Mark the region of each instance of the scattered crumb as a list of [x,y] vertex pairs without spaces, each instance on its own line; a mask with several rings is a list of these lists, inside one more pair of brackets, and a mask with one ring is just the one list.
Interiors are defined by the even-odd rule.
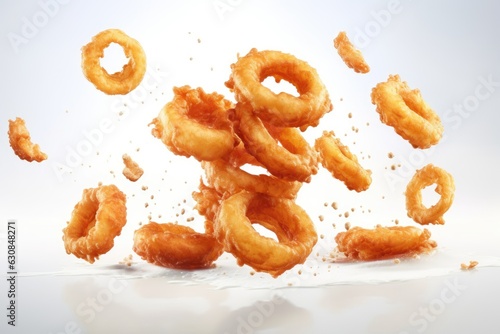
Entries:
[[148,189],[148,187],[147,186],[143,186],[140,188],[144,191]]
[[336,202],[332,202],[332,204],[331,205],[334,210],[337,210],[338,208],[338,204]]
[[351,111],[348,115],[349,118],[352,118],[352,114]]
[[392,261],[396,264],[399,264],[401,262],[399,258],[397,258]]
[[123,260],[119,262],[119,264],[126,265],[130,267],[133,263],[133,258],[132,254],[129,254],[128,256],[123,259]]
[[392,159],[394,156],[395,155],[391,152],[388,153],[388,158]]
[[255,275],[256,272],[252,270],[251,272],[250,270],[250,274],[251,276]]
[[349,217],[349,213],[347,210],[344,214],[344,217],[347,217],[345,218]]
[[323,215],[319,215],[319,217],[318,217],[321,222],[324,221],[324,216]]
[[351,225],[349,222],[346,222],[345,225],[345,229],[348,230],[350,229]]
[[464,270],[470,270],[474,268],[478,265],[478,261],[472,260],[469,263],[469,264],[462,263],[461,265],[461,269]]
[[399,220],[397,219],[396,218],[394,222],[397,226],[399,224]]
[[125,167],[122,172],[124,176],[128,179],[133,182],[137,181],[143,174],[144,172],[142,168],[126,154],[125,153],[122,157]]

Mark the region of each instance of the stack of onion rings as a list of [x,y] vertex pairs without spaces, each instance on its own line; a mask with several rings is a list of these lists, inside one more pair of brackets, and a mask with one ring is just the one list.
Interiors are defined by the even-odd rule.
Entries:
[[114,238],[120,234],[123,227],[126,223],[126,196],[114,185],[102,185],[98,187],[86,189],[83,192],[82,200],[76,204],[72,213],[71,218],[67,225],[63,230],[63,239],[65,248],[67,253],[83,259],[93,264],[99,256],[108,252],[114,246]]
[[[408,216],[421,225],[433,224],[437,224],[441,225],[445,223],[443,216],[449,209],[453,201],[455,188],[454,179],[449,173],[442,169],[431,164],[428,164],[416,172],[408,184],[405,192],[406,200],[406,207]],[[423,205],[422,200],[422,189],[436,183],[435,191],[442,196],[436,204],[428,208]]]
[[[87,79],[94,84],[96,88],[107,94],[112,95],[120,94],[123,95],[128,93],[134,89],[141,83],[146,71],[146,57],[143,49],[138,41],[130,37],[120,30],[116,29],[109,29],[101,32],[94,36],[91,42],[82,47],[82,66],[83,72]],[[104,49],[113,42],[118,44],[122,47],[127,58],[130,58],[127,64],[123,66],[122,71],[110,75],[100,64],[100,60],[104,55]]]

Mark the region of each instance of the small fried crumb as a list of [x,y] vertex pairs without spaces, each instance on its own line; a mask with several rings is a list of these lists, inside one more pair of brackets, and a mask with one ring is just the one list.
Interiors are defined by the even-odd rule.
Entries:
[[345,225],[345,229],[348,230],[350,229],[351,225],[349,222],[346,222]]
[[121,261],[118,263],[121,264],[126,265],[130,267],[133,263],[133,258],[132,254],[130,254]]
[[324,216],[323,215],[319,215],[319,217],[318,217],[321,222],[324,221]]
[[143,174],[144,172],[142,168],[126,154],[125,153],[122,157],[125,167],[122,172],[124,176],[128,179],[133,182],[137,181]]
[[393,263],[398,264],[401,262],[399,258],[397,258],[393,260]]
[[338,204],[336,202],[332,202],[332,204],[331,205],[334,210],[337,210],[338,208]]
[[392,159],[394,156],[395,155],[391,152],[388,153],[388,158]]
[[473,260],[469,262],[469,264],[462,263],[461,265],[461,269],[464,270],[470,270],[474,268],[478,265],[478,261],[475,261]]

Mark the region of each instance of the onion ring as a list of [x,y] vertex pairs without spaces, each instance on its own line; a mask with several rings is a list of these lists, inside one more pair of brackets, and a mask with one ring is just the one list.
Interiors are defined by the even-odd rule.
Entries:
[[9,120],[9,127],[8,132],[9,142],[14,152],[20,159],[25,160],[30,162],[35,161],[40,162],[48,158],[47,154],[43,153],[38,145],[31,142],[30,134],[26,126],[25,121],[21,118],[17,117],[14,121]]
[[262,193],[270,196],[287,198],[291,199],[295,198],[302,185],[299,181],[288,181],[271,176],[262,174],[257,175],[251,174],[239,168],[233,166],[221,159],[209,162],[201,162],[206,174],[208,184],[216,189],[220,193],[234,194],[242,190],[246,190],[252,192]]
[[315,148],[319,154],[319,159],[321,163],[327,170],[331,172],[332,176],[343,182],[349,190],[354,190],[358,192],[364,191],[368,189],[371,183],[371,171],[363,169],[360,165],[356,156],[350,152],[347,146],[343,145],[338,138],[336,138],[333,131],[328,132],[324,131],[321,137],[315,140]]
[[74,208],[71,218],[67,225],[63,230],[63,238],[64,244],[67,254],[72,254],[93,264],[100,255],[107,253],[114,245],[114,238],[120,234],[123,227],[126,223],[126,196],[114,185],[103,185],[96,188],[84,189],[82,199]]
[[295,180],[305,182],[309,182],[312,175],[316,174],[318,170],[317,162],[317,154],[302,136],[297,128],[280,128],[269,125],[266,126],[257,116],[252,113],[250,104],[244,103],[237,103],[235,110],[235,130],[243,142],[247,151],[252,155],[274,176],[288,180]]
[[437,246],[436,242],[430,239],[431,233],[426,229],[422,230],[416,227],[410,226],[400,226],[384,227],[377,225],[375,229],[367,229],[359,227],[352,227],[348,231],[338,233],[335,238],[339,251],[344,253],[347,257],[356,260],[362,260],[366,261],[383,259],[395,256],[404,255],[412,255],[424,253],[428,253]]
[[[137,87],[144,77],[146,70],[146,57],[143,49],[138,41],[130,37],[120,30],[116,29],[109,29],[101,32],[94,36],[91,42],[82,47],[82,67],[85,77],[99,90],[109,95],[114,95],[118,94],[123,95],[128,93]],[[122,71],[116,73],[110,74],[100,65],[100,60],[104,55],[104,49],[113,42],[118,44],[122,47],[127,58],[130,58],[127,64],[123,66]]]
[[[316,70],[307,63],[291,55],[277,51],[259,51],[253,49],[245,56],[239,57],[236,63],[231,65],[232,72],[226,86],[234,91],[236,100],[240,102],[247,102],[251,104],[254,113],[260,118],[276,126],[285,127],[300,127],[303,131],[309,126],[316,126],[322,116],[333,108],[327,91]],[[270,76],[274,77],[278,83],[282,78],[295,86],[300,96],[296,97],[284,92],[276,94],[262,84],[263,79]]]
[[348,67],[353,69],[357,73],[368,73],[370,70],[369,66],[366,62],[361,52],[357,49],[354,46],[350,41],[344,31],[341,31],[334,40],[334,46],[337,50],[338,53],[344,62]]
[[[431,164],[428,164],[416,172],[408,184],[405,192],[406,200],[406,207],[408,216],[421,225],[433,224],[437,224],[441,225],[445,223],[443,216],[449,209],[453,201],[455,188],[454,179],[449,173],[442,169]],[[422,195],[421,190],[426,187],[436,183],[435,191],[442,196],[437,203],[429,208],[425,207],[422,202]]]
[[[215,233],[218,239],[224,246],[225,251],[233,253],[239,266],[248,265],[257,271],[265,272],[275,277],[298,264],[303,263],[309,255],[317,241],[317,235],[313,223],[305,211],[292,200],[272,197],[261,194],[242,191],[222,201],[215,223]],[[275,233],[279,241],[261,235],[252,227],[252,223],[258,223]]]
[[151,222],[134,231],[134,241],[133,250],[144,260],[150,263],[161,266],[174,269],[198,269],[209,268],[213,266],[213,262],[223,253],[223,247],[212,234],[200,233],[187,226],[170,223],[159,224],[155,222]]
[[205,93],[202,88],[192,89],[188,86],[181,87],[174,87],[174,97],[172,101],[166,104],[158,116],[151,122],[155,126],[152,130],[152,134],[161,140],[174,154],[188,157],[192,156],[201,161],[208,161],[217,159],[229,154],[238,143],[237,138],[234,134],[232,124],[227,117],[226,111],[233,105],[221,95],[214,92],[210,94]]
[[423,99],[418,89],[411,90],[406,82],[401,81],[399,75],[390,75],[387,81],[377,84],[373,89],[371,95],[371,100],[380,116],[380,120],[384,123],[394,128],[397,134],[409,142],[415,148],[424,149],[438,143],[442,136],[444,129],[439,117],[427,104]]

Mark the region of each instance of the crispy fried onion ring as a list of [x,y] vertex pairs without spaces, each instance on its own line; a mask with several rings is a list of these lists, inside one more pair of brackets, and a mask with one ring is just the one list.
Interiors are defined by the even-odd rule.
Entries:
[[288,180],[295,180],[303,182],[309,182],[312,175],[316,174],[318,170],[317,154],[314,150],[302,136],[299,130],[295,128],[282,128],[263,123],[252,111],[250,103],[237,103],[234,113],[235,123],[235,130],[243,142],[246,149],[253,156],[274,176]]
[[[431,164],[428,164],[416,172],[408,184],[405,192],[406,200],[406,207],[408,216],[421,225],[433,224],[437,224],[441,225],[445,223],[443,216],[449,209],[453,201],[454,197],[455,186],[453,177],[449,173],[442,169]],[[441,196],[438,202],[434,205],[428,208],[423,205],[422,200],[422,194],[421,190],[433,184],[437,184],[435,190]]]
[[361,52],[357,49],[354,46],[350,41],[344,31],[341,31],[334,40],[334,46],[337,50],[338,53],[344,62],[348,67],[353,69],[357,73],[368,73],[370,70],[369,66],[366,62]]
[[319,153],[319,159],[322,165],[336,178],[344,183],[349,190],[354,190],[358,192],[364,191],[368,189],[371,183],[371,171],[363,169],[359,163],[357,157],[352,153],[350,151],[347,146],[343,145],[338,138],[336,138],[333,131],[328,132],[324,131],[321,137],[315,140],[315,148]]
[[[227,87],[234,91],[236,100],[240,102],[246,102],[250,103],[254,113],[260,118],[276,126],[287,127],[300,127],[304,130],[309,126],[316,126],[323,115],[332,110],[332,106],[329,95],[316,70],[307,63],[291,55],[277,51],[259,51],[253,49],[245,56],[239,57],[236,63],[231,65],[232,71],[230,78],[226,83]],[[262,84],[263,79],[273,76],[277,82],[283,79],[294,85],[301,96],[297,97],[284,92],[276,94]]]
[[224,193],[234,194],[242,190],[266,194],[270,196],[294,199],[302,185],[299,181],[287,181],[273,176],[262,174],[257,175],[251,174],[237,167],[233,166],[221,159],[209,162],[201,162],[206,174],[208,184],[216,189],[219,193],[226,194]]
[[[146,70],[146,57],[143,49],[138,41],[130,37],[120,30],[116,29],[109,29],[99,33],[92,38],[91,42],[82,47],[82,66],[83,72],[86,77],[96,88],[109,95],[114,95],[119,94],[123,95],[128,93],[137,87],[144,77]],[[113,42],[119,44],[123,49],[126,56],[129,60],[127,64],[123,66],[122,71],[116,73],[110,74],[100,65],[100,60],[104,55],[104,49],[109,46]]]
[[415,148],[424,149],[438,143],[442,136],[444,128],[439,117],[427,104],[423,99],[418,89],[411,90],[406,82],[401,81],[399,75],[390,75],[387,81],[377,84],[373,89],[371,95],[372,103],[374,104],[382,122],[394,128],[397,134],[409,142]]
[[[313,223],[305,211],[293,201],[288,199],[271,197],[266,195],[242,191],[222,201],[214,226],[216,236],[223,245],[225,250],[233,254],[240,266],[248,265],[257,271],[265,272],[275,277],[298,264],[303,263],[309,255],[317,241],[317,235]],[[261,235],[252,227],[253,222],[259,224],[276,234],[278,241]]]
[[337,242],[339,251],[344,253],[349,258],[355,260],[376,260],[389,258],[395,256],[399,256],[404,255],[409,256],[429,252],[437,246],[436,242],[430,239],[431,233],[426,229],[422,230],[416,227],[410,226],[398,226],[384,227],[377,225],[375,229],[367,229],[360,227],[354,227],[345,232],[341,232],[336,235],[335,240]]
[[227,117],[226,111],[233,105],[221,95],[214,92],[210,94],[205,93],[202,88],[192,89],[188,86],[174,87],[174,97],[172,101],[166,104],[157,117],[151,123],[155,125],[151,133],[161,140],[174,154],[188,157],[192,156],[201,161],[208,161],[217,159],[229,154],[238,143],[237,138],[234,134],[232,124]]
[[[171,223],[165,223],[159,224],[155,222],[151,222],[134,231],[134,239],[133,250],[144,260],[150,263],[168,268],[179,269],[198,269],[209,268],[213,266],[213,262],[223,253],[223,247],[212,234],[206,233],[200,233],[187,226],[179,225]],[[210,221],[205,224],[212,225]]]
[[65,249],[68,254],[72,254],[93,264],[100,255],[107,253],[114,245],[114,238],[120,234],[122,229],[126,222],[126,196],[114,185],[102,185],[96,188],[84,189],[82,199],[74,208],[71,218],[67,225],[63,230],[63,238]]
[[26,126],[25,121],[21,118],[17,117],[14,121],[9,120],[9,127],[8,132],[9,142],[14,152],[19,158],[30,162],[35,161],[40,162],[48,158],[47,154],[43,153],[38,145],[31,142],[30,134]]

